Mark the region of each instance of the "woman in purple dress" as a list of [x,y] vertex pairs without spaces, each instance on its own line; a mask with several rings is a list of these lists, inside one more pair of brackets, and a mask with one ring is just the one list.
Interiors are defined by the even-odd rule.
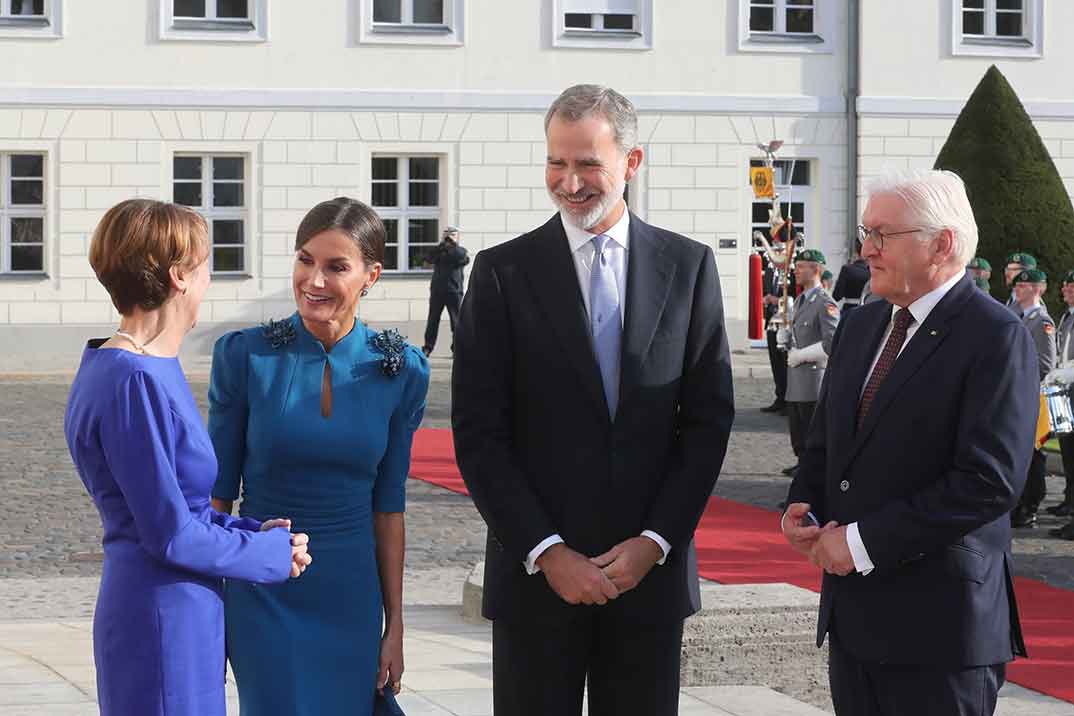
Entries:
[[100,711],[104,716],[225,716],[222,577],[266,583],[297,577],[310,562],[305,534],[290,534],[288,520],[236,519],[212,510],[208,496],[218,471],[211,443],[177,358],[182,339],[196,322],[199,304],[209,282],[207,225],[198,214],[183,207],[149,200],[130,200],[109,209],[98,226],[90,246],[89,261],[122,317],[120,327],[110,339],[90,341],[71,389],[65,419],[65,434],[76,468],[100,512],[104,530],[104,565],[94,621],[94,650]]

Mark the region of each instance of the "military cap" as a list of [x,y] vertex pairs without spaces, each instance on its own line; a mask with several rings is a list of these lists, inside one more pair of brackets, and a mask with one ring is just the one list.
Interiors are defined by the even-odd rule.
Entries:
[[1044,272],[1034,268],[1028,269],[1024,269],[1015,276],[1012,281],[1012,286],[1021,283],[1046,283],[1047,277]]
[[[986,271],[992,272],[992,268],[989,262],[984,257],[977,256],[972,259],[966,268]],[[1011,261],[1007,262],[1011,264]]]
[[832,272],[830,270],[826,270],[822,273],[821,278],[821,280],[830,280],[834,277],[833,276]]
[[1007,256],[1006,264],[1018,264],[1027,269],[1034,269],[1038,266],[1036,258],[1029,254],[1024,252],[1016,252]]
[[826,259],[823,253],[817,249],[804,249],[797,255],[797,260],[810,262],[814,262],[822,264],[826,264]]
[[1062,279],[1062,283],[1066,284],[1067,283],[1074,283],[1074,269],[1066,273]]

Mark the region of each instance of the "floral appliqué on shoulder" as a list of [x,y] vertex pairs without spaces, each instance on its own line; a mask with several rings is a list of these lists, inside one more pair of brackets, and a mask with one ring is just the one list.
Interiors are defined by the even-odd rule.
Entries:
[[370,343],[373,349],[379,352],[383,357],[380,363],[382,371],[387,377],[395,377],[401,372],[405,362],[406,341],[396,328],[379,332],[370,338]]
[[277,320],[269,319],[267,323],[262,324],[262,334],[274,349],[278,349],[294,341],[296,337],[296,332],[292,319]]

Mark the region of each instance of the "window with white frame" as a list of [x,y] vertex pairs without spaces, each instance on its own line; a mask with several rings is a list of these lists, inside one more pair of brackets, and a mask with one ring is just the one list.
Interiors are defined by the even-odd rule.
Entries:
[[401,272],[429,270],[425,263],[432,255],[439,241],[440,218],[441,160],[440,156],[392,156],[376,155],[371,158],[371,194],[372,204],[384,222],[387,235],[385,253],[384,270]]
[[211,249],[210,258],[210,270],[215,274],[246,275],[248,264],[246,234],[248,215],[245,156],[241,155],[215,154],[211,155],[176,154],[173,158],[173,202],[197,209],[204,217],[208,224]]
[[45,155],[40,153],[1,153],[0,158],[0,175],[3,185],[0,195],[0,248],[0,274],[44,273],[45,199]]
[[1043,33],[1041,0],[953,0],[952,9],[954,14],[952,25],[954,32],[954,54],[974,54],[1028,56],[1040,56]]
[[9,37],[58,37],[60,33],[59,25],[61,5],[61,0],[0,0],[0,36]]
[[740,49],[760,51],[798,51],[831,52],[831,26],[833,5],[831,0],[740,0]]
[[652,49],[652,0],[554,0],[554,45],[561,47],[575,47],[633,49]]
[[462,45],[464,0],[362,0],[362,12],[361,41],[374,43],[405,43]]
[[267,0],[161,0],[161,39],[244,41],[262,41],[267,39]]
[[[816,240],[810,241],[808,212],[812,196],[812,189],[810,183],[810,161],[792,159],[790,160],[775,160],[774,165],[774,188],[779,197],[781,216],[792,221],[795,233],[802,232],[805,246],[817,246]],[[751,206],[751,238],[754,231],[761,231],[766,238],[770,238],[769,212],[773,205],[767,200],[754,199]],[[764,166],[764,160],[750,160],[750,168]],[[756,249],[763,248],[759,241],[752,239],[752,246]],[[747,184],[750,178],[747,172]]]

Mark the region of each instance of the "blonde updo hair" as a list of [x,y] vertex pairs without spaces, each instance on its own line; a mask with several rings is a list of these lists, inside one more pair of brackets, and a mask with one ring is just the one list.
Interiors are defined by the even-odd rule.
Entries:
[[89,261],[99,281],[108,292],[119,314],[129,315],[136,306],[148,311],[158,308],[168,300],[171,288],[170,270],[174,265],[189,270],[197,266],[209,255],[208,226],[200,214],[184,206],[147,199],[133,199],[124,201],[109,209],[96,227],[89,249]]

